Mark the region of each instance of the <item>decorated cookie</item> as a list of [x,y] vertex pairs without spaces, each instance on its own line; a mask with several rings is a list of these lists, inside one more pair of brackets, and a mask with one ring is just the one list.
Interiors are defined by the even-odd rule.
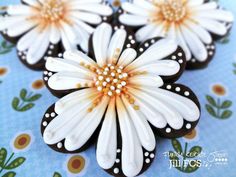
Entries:
[[217,2],[200,0],[134,0],[131,2],[126,2],[122,3],[122,9],[118,10],[120,14],[119,19],[121,23],[131,27],[136,31],[135,35],[138,42],[142,42],[150,38],[163,36],[161,37],[173,38],[183,49],[186,55],[187,63],[187,69],[196,69],[206,67],[215,54],[215,41],[226,36],[231,28],[233,20],[233,14],[219,7]]
[[90,35],[94,30],[94,27],[101,23],[102,21],[106,21],[112,16],[112,8],[101,0],[23,0],[21,5],[14,5],[6,7],[6,12],[0,19],[0,30],[5,38],[10,41],[17,44],[17,48],[18,56],[23,63],[32,69],[40,70],[44,69],[45,61],[48,56],[56,56],[66,50],[71,50],[79,48],[86,52],[88,49],[88,42]]
[[96,140],[96,157],[99,165],[110,174],[116,176],[135,176],[146,170],[151,164],[155,156],[156,149],[156,144],[155,135],[159,135],[169,138],[183,136],[192,130],[196,125],[200,116],[200,107],[197,99],[194,93],[188,88],[182,85],[173,83],[180,75],[183,71],[186,61],[183,50],[174,41],[167,39],[154,38],[145,42],[139,47],[133,47],[136,42],[132,35],[127,34],[125,30],[118,27],[112,27],[104,22],[95,31],[91,39],[91,51],[94,57],[89,57],[79,51],[66,51],[63,58],[48,58],[46,64],[48,87],[53,91],[63,91],[68,90],[68,94],[47,109],[44,115],[41,125],[42,136],[46,144],[55,150],[64,153],[76,153],[86,149],[92,143]]

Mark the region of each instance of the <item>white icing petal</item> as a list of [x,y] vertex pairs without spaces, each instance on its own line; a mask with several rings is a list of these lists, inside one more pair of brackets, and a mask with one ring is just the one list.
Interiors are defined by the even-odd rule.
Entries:
[[21,25],[21,24],[26,22],[26,20],[27,16],[26,16],[20,15],[22,16],[16,16],[0,17],[1,24],[0,22],[0,30],[4,30],[5,29],[10,28]]
[[150,74],[146,74],[142,75],[135,75],[137,76],[130,77],[129,84],[130,84],[136,85],[141,86],[139,85],[144,86],[142,85],[146,86],[157,87],[161,87],[163,85],[163,81],[162,78],[156,75]]
[[98,163],[103,169],[107,169],[111,168],[114,164],[116,159],[117,139],[117,135],[116,116],[115,103],[115,99],[113,98],[110,102],[105,116],[104,121],[102,125],[101,131],[100,131],[97,144],[96,155]]
[[209,3],[205,3],[199,6],[194,7],[194,10],[199,11],[206,11],[216,9],[218,6],[216,2],[207,2]]
[[82,100],[78,100],[81,102],[78,104],[74,104],[68,109],[67,109],[60,114],[51,121],[46,128],[43,134],[43,138],[46,144],[54,144],[60,141],[66,137],[71,131],[73,129],[77,126],[80,121],[81,123],[81,121],[87,113],[87,109],[91,106],[92,102],[98,97],[92,96],[94,97],[91,97],[91,93],[88,93],[86,98]]
[[60,32],[54,23],[50,25],[50,42],[54,44],[56,44],[60,41],[61,35],[60,37]]
[[31,15],[32,11],[32,10],[29,6],[25,5],[10,5],[9,7],[8,5],[7,12],[9,15]]
[[69,72],[63,71],[65,72],[60,72],[53,75],[49,78],[48,83],[48,84],[51,89],[58,90],[65,90],[74,89],[82,87],[88,87],[87,84],[92,86],[93,82],[92,78],[88,74],[84,74],[80,72]]
[[74,28],[75,28],[76,33],[77,37],[76,43],[79,43],[80,46],[83,51],[88,52],[88,49],[89,45],[88,47],[89,43],[88,45],[90,34],[82,28],[76,24]]
[[205,28],[209,31],[215,34],[223,36],[224,35],[227,33],[227,29],[225,25],[224,24],[214,20],[202,18],[198,17],[200,18],[196,18],[196,19],[201,26]]
[[126,66],[132,62],[136,57],[137,56],[137,52],[133,49],[132,48],[128,48],[124,50],[121,55],[118,61],[118,65],[121,65],[125,67]]
[[167,123],[166,119],[165,118],[162,114],[155,110],[155,105],[151,105],[148,100],[136,97],[133,93],[129,93],[134,97],[136,104],[139,105],[139,108],[141,112],[151,124],[157,128],[162,128],[166,127]]
[[22,23],[16,27],[12,27],[7,30],[7,34],[11,37],[14,37],[19,36],[26,32],[32,28],[36,25],[36,22],[32,21],[28,21],[30,22],[26,22]]
[[72,72],[76,72],[86,74],[93,76],[95,76],[95,74],[86,68],[82,67],[79,63],[72,60],[63,59],[59,58],[56,58],[48,57],[46,63],[46,67],[49,71],[58,72],[65,71]]
[[98,4],[92,3],[89,3],[85,4],[81,4],[75,5],[71,8],[77,10],[86,11],[98,14],[105,16],[108,16],[112,14],[112,9],[107,5]]
[[[162,115],[170,126],[173,128],[178,130],[182,128],[183,124],[183,118],[179,112],[178,113],[178,109],[176,110],[174,106],[168,102],[167,103],[162,100],[161,100],[158,98],[154,97],[154,95],[146,93],[146,90],[149,88],[144,86],[139,88],[142,90],[135,89],[130,87],[128,88],[131,94],[132,93],[136,97],[142,100],[148,100],[148,101],[151,105],[155,105],[155,107],[153,107],[154,110]],[[155,94],[157,89],[156,88],[155,90],[153,86],[151,89],[156,91],[154,92]],[[180,106],[181,108],[183,107],[181,106]],[[180,105],[175,105],[178,106]],[[145,89],[142,89],[143,88]]]
[[155,29],[148,34],[145,40],[156,37],[166,37],[165,31],[164,26],[165,28],[164,23],[161,23],[157,25]]
[[[72,41],[70,40],[71,34],[66,33],[66,31],[62,28],[60,28],[60,34],[63,46],[65,49],[66,50],[75,50],[77,49],[77,45],[73,39]],[[70,36],[70,37],[68,36],[69,34]]]
[[142,66],[153,62],[164,58],[176,51],[178,46],[173,40],[166,39],[162,39],[158,41],[151,46],[140,56],[129,65],[127,66],[127,70],[132,70]]
[[209,18],[210,19],[222,21],[227,22],[232,22],[234,19],[233,14],[230,12],[224,10],[216,9],[214,10],[209,10],[205,12],[205,10],[203,13],[203,11],[197,14],[197,16],[205,18]]
[[131,118],[137,133],[139,138],[139,140],[144,148],[149,151],[153,151],[155,147],[156,143],[155,137],[151,128],[144,116],[138,111],[133,108],[132,106],[124,96],[123,94],[122,96],[122,100]]
[[154,11],[152,10],[156,10],[156,7],[149,1],[137,0],[133,0],[133,4],[134,4],[147,10]]
[[38,6],[40,4],[35,0],[23,0],[21,1],[31,6]]
[[75,105],[79,105],[81,101],[81,100],[88,99],[91,97],[93,98],[94,96],[98,95],[99,92],[94,88],[87,88],[85,89],[79,90],[71,93],[65,96],[58,100],[55,104],[55,108],[54,108],[56,113],[59,114],[60,114],[68,110]]
[[188,25],[190,30],[192,30],[202,41],[203,42],[207,44],[210,44],[212,42],[212,38],[209,32],[199,25],[194,23],[190,21],[189,21]]
[[189,6],[196,6],[200,5],[204,3],[204,0],[188,0],[187,3]]
[[[136,39],[140,42],[140,41],[144,41],[148,39],[151,33],[157,29],[155,28],[159,28],[160,27],[153,24],[149,24],[145,26],[140,28],[136,33],[135,35]],[[156,36],[158,36],[157,34]]]
[[139,71],[144,71],[149,73],[150,74],[154,74],[160,76],[170,76],[174,75],[178,73],[180,69],[180,66],[178,62],[177,61],[169,60],[160,60],[153,63],[139,67],[139,68],[132,71],[132,72]]
[[180,28],[177,28],[176,31],[176,40],[181,47],[185,53],[185,55],[188,62],[191,58],[192,56],[192,55],[190,50],[186,43],[186,42],[182,34],[182,32]]
[[203,43],[196,34],[191,31],[187,28],[183,26],[181,26],[182,31],[182,35],[183,35],[185,40],[193,55],[196,59],[202,62],[206,60],[208,55],[207,52],[207,50]]
[[175,39],[176,37],[176,28],[179,28],[177,27],[176,27],[174,23],[171,23],[170,28],[169,26],[169,30],[166,35],[166,36],[171,39]]
[[185,97],[170,91],[159,88],[153,89],[146,87],[147,88],[143,88],[143,90],[147,91],[150,95],[156,99],[160,100],[164,103],[172,107],[179,112],[184,119],[188,121],[193,122],[198,120],[200,116],[200,112],[198,106],[191,100]]
[[124,105],[121,100],[120,97],[117,97],[116,101],[118,116],[119,123],[121,132],[122,142],[122,169],[123,173],[127,176],[137,176],[142,169],[143,163],[143,152],[141,144],[137,136],[137,132],[136,132],[130,117],[126,110]]
[[[69,41],[67,42],[70,42],[72,44],[76,44],[78,42],[77,31],[73,28],[69,24],[62,21],[60,23],[62,29],[60,30],[63,31],[64,36],[63,34],[62,37],[62,38],[66,36],[66,37]],[[68,50],[71,48],[65,48]]]
[[73,19],[77,25],[81,28],[83,28],[86,32],[90,34],[94,32],[94,28],[80,20],[76,17],[73,18]]
[[78,63],[79,64],[83,63],[87,65],[91,65],[95,67],[97,66],[97,65],[93,59],[92,59],[88,56],[80,51],[77,50],[73,51],[68,50],[64,52],[63,57],[66,59],[71,60]]
[[84,4],[93,3],[102,3],[103,0],[78,0],[80,1],[76,0],[70,0],[72,5],[76,5],[80,4],[80,5]]
[[45,29],[42,33],[38,33],[37,38],[35,38],[35,42],[31,44],[31,45],[27,53],[26,59],[29,64],[35,64],[41,59],[42,59],[47,50],[49,46],[49,29]]
[[[120,29],[116,31],[115,32],[111,38],[110,42],[107,53],[108,51],[107,57],[108,63],[115,62],[116,62],[118,58],[116,58],[119,57],[124,45],[126,38],[127,34],[125,30],[121,29]],[[118,56],[116,57],[114,56]]]
[[73,151],[78,149],[82,147],[89,139],[97,128],[100,123],[105,112],[109,101],[109,98],[107,97],[103,97],[103,99],[100,104],[96,107],[94,109],[92,112],[86,114],[86,116],[77,124],[75,128],[71,129],[69,135],[66,136],[65,141],[65,148],[70,151]]
[[90,13],[88,12],[84,12],[77,11],[73,12],[76,17],[77,15],[77,18],[81,20],[90,24],[97,25],[102,22],[102,19],[99,15]]
[[17,48],[19,51],[23,51],[29,48],[31,48],[29,47],[33,44],[31,43],[34,43],[36,38],[37,38],[38,33],[38,29],[36,28],[33,29],[21,37],[17,44]]
[[93,47],[95,55],[96,60],[98,64],[98,65],[103,66],[105,64],[107,55],[107,51],[111,36],[112,32],[112,30],[111,26],[105,23],[104,23],[98,26],[93,35],[92,41],[93,39]]
[[135,15],[145,16],[149,16],[149,13],[151,13],[147,10],[141,7],[137,6],[134,4],[132,4],[128,2],[123,2],[121,6],[123,10]]
[[119,19],[121,23],[131,26],[139,26],[144,25],[148,23],[148,17],[146,17],[135,15],[125,14],[123,14],[119,16]]

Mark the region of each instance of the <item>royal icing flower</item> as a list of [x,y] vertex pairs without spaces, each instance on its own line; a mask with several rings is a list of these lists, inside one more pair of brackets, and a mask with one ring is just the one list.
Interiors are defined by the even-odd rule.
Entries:
[[187,133],[196,126],[200,116],[199,104],[196,97],[192,91],[185,86],[173,83],[180,75],[183,71],[186,62],[183,50],[173,41],[166,39],[161,39],[155,38],[147,41],[136,50],[134,36],[130,34],[120,27],[116,26],[112,27],[104,22],[95,31],[91,40],[91,56],[88,56],[78,51],[65,51],[63,58],[48,58],[44,75],[44,80],[51,91],[55,94],[67,91],[67,95],[63,97],[48,109],[45,114],[41,126],[43,138],[46,144],[59,152],[70,153],[74,153],[83,150],[98,136],[96,154],[98,164],[109,173],[116,176],[136,176],[148,168],[155,157],[155,149],[156,145],[155,134],[161,135],[165,137],[178,137]]
[[45,60],[47,56],[56,56],[64,50],[70,50],[77,49],[79,45],[82,50],[87,51],[90,34],[94,31],[94,27],[102,22],[107,20],[112,14],[112,9],[106,4],[104,4],[102,0],[23,0],[23,4],[19,5],[14,5],[6,7],[6,14],[0,18],[0,30],[5,38],[15,43],[17,42],[18,55],[27,66],[34,69],[44,69]]
[[201,0],[135,0],[132,2],[126,2],[122,3],[122,8],[125,12],[120,11],[119,21],[126,25],[138,28],[136,32],[136,39],[141,42],[153,37],[157,37],[161,36],[175,39],[185,52],[187,60],[187,68],[192,69],[200,68],[206,66],[212,58],[215,52],[215,48],[214,41],[222,37],[226,36],[229,31],[233,21],[233,14],[220,8],[216,2],[212,2]]

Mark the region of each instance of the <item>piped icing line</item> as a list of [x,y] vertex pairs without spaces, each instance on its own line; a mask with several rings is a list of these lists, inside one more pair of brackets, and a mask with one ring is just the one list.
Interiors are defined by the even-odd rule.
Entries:
[[[40,2],[36,1],[23,1],[23,4],[7,6],[6,9],[6,14],[0,17],[1,22],[0,26],[0,30],[5,38],[10,41],[17,43],[17,51],[27,54],[21,57],[23,63],[27,66],[33,69],[40,69],[44,68],[43,65],[47,56],[51,56],[55,57],[59,52],[63,52],[63,49],[68,50],[81,49],[86,52],[88,52],[88,47],[89,37],[93,32],[95,27],[101,23],[105,18],[106,22],[112,15],[112,8],[107,4],[100,1],[88,2],[79,3],[75,0],[47,0]],[[47,51],[47,50],[51,44],[60,46],[60,51],[58,50],[53,52]]]
[[97,159],[98,163],[103,169],[107,169],[111,168],[114,164],[116,159],[117,139],[117,133],[116,116],[115,99],[113,98],[110,102],[107,110],[101,130],[99,134],[97,145],[96,154]]
[[[81,52],[77,51],[67,51],[60,56],[64,58],[49,58],[46,63],[46,68],[44,75],[46,84],[52,93],[61,94],[65,95],[53,106],[49,109],[56,113],[51,121],[47,121],[46,113],[42,122],[42,133],[45,143],[57,151],[69,153],[82,151],[97,133],[98,137],[96,155],[98,163],[103,169],[114,175],[129,176],[135,176],[141,173],[149,167],[155,155],[153,153],[156,147],[155,134],[159,133],[163,136],[170,137],[176,136],[171,132],[177,132],[176,137],[180,134],[184,135],[197,125],[200,115],[199,105],[193,92],[185,87],[176,87],[175,93],[170,89],[164,87],[166,82],[165,78],[169,77],[169,81],[179,75],[184,68],[186,61],[182,50],[173,40],[165,39],[155,39],[154,42],[148,41],[148,45],[142,52],[136,51],[141,47],[126,47],[127,43],[132,43],[133,37],[122,28],[116,28],[104,23],[97,28],[91,38],[91,51],[93,55],[87,56]],[[187,91],[181,94],[183,88]],[[117,43],[118,35],[121,40]],[[104,31],[109,35],[105,36]],[[175,106],[180,105],[181,109]],[[159,69],[154,70],[154,66]]]
[[[154,37],[165,37],[174,39],[182,47],[186,54],[186,58],[188,62],[188,69],[195,69],[203,67],[207,65],[214,55],[208,53],[206,46],[210,44],[213,44],[216,39],[226,36],[230,29],[234,20],[232,13],[224,9],[220,8],[216,2],[201,1],[200,3],[194,3],[190,0],[172,0],[162,1],[134,0],[136,1],[122,3],[122,9],[118,10],[119,16],[119,20],[121,24],[128,26],[136,30],[136,39],[141,42]],[[193,58],[196,62],[192,62]]]

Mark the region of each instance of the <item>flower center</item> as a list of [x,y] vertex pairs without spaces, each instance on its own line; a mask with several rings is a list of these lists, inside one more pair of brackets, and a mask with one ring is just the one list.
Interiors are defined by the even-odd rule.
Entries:
[[96,70],[97,76],[95,79],[95,85],[98,91],[106,95],[110,96],[119,95],[126,90],[125,86],[127,85],[128,81],[128,75],[127,73],[123,71],[123,66],[117,66],[110,64],[108,64],[103,67]]
[[183,3],[182,0],[167,0],[163,2],[163,5],[162,3],[160,10],[161,8],[161,13],[164,19],[168,21],[175,22],[177,22],[181,20],[185,17],[186,13],[186,8]]
[[64,6],[63,2],[60,0],[46,0],[42,7],[41,11],[40,12],[40,16],[48,21],[54,22],[58,20],[63,18]]

